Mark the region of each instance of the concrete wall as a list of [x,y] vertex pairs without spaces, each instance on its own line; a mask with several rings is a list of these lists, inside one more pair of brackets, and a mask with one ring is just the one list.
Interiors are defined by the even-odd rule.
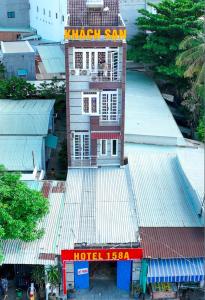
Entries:
[[34,52],[32,53],[25,53],[9,54],[7,53],[3,55],[3,63],[6,68],[6,77],[9,78],[13,76],[19,77],[18,76],[18,70],[21,69],[27,70],[27,75],[25,78],[29,80],[35,80],[35,54]]
[[[8,27],[25,28],[29,27],[29,0],[1,0],[0,3],[0,27]],[[10,12],[15,12],[15,18],[8,18],[7,13]]]
[[[126,26],[127,32],[127,40],[131,39],[138,31],[136,24],[136,20],[140,15],[141,14],[137,11],[140,9],[146,9],[151,10],[147,4],[146,6],[147,1],[145,0],[119,0],[120,2],[120,12],[122,16]],[[161,1],[159,0],[151,0],[147,2],[155,3],[159,3]]]
[[64,27],[67,21],[67,0],[30,0],[30,23],[31,27],[36,29],[38,34],[44,39],[52,41],[60,42],[64,40]]

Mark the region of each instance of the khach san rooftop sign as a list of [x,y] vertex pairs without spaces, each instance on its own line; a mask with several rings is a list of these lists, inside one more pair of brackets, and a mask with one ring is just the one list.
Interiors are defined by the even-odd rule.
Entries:
[[105,40],[113,40],[111,41],[118,40],[126,40],[126,38],[127,34],[126,29],[114,29],[106,28],[102,30],[103,29],[88,29],[83,28],[79,29],[65,29],[64,34],[65,41],[66,40],[100,40],[104,35]]

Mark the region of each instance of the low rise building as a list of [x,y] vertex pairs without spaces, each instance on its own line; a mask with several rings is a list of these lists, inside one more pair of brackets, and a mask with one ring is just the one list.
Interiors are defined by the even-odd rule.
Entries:
[[[42,176],[46,171],[46,163],[49,159],[52,147],[55,148],[55,137],[53,137],[54,125],[53,119],[54,111],[54,104],[55,100],[36,100],[32,99],[24,100],[2,100],[0,102],[0,164],[4,165],[8,171],[19,171],[23,174],[24,178],[34,178],[38,175],[39,177],[39,172],[43,171]],[[30,173],[30,177],[26,176]]]
[[35,52],[28,42],[26,41],[19,41],[17,42],[1,42],[1,44],[2,62],[6,69],[5,74],[6,78],[17,77],[19,77],[30,80],[35,80],[36,76],[35,67]]

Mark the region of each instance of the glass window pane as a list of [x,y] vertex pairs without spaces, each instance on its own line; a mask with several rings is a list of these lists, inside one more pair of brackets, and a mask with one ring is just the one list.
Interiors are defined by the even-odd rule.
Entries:
[[96,97],[92,97],[91,100],[91,107],[92,113],[97,113],[97,98]]
[[102,155],[106,155],[107,149],[106,150],[107,146],[106,148],[107,144],[107,141],[106,140],[102,140],[101,143],[101,153]]
[[84,97],[83,100],[83,109],[84,113],[89,113],[89,98],[88,97]]
[[112,153],[113,157],[115,155],[117,155],[117,140],[112,140]]

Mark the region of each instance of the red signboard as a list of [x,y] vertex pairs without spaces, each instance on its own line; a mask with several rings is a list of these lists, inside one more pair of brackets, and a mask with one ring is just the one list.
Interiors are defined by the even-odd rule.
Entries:
[[129,248],[125,249],[82,249],[66,250],[62,250],[61,254],[62,258],[62,261],[108,261],[127,260],[131,260],[142,259],[143,253],[143,252],[142,248]]

